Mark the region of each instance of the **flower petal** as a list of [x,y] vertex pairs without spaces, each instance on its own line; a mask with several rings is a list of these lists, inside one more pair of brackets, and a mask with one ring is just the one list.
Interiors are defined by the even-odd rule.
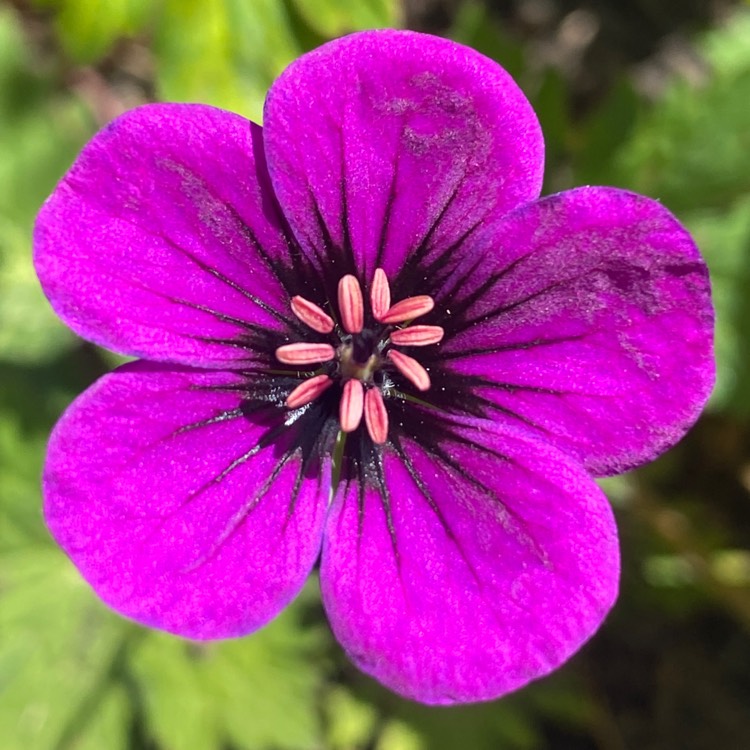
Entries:
[[239,379],[230,373],[173,369],[137,362],[102,378],[68,409],[53,432],[44,474],[45,516],[51,532],[101,598],[120,613],[147,625],[199,640],[238,636],[260,627],[279,612],[301,589],[319,551],[324,514],[330,486],[328,465],[304,460],[294,448],[307,434],[283,425],[283,411],[251,411],[237,393]]
[[121,116],[94,137],[40,211],[35,230],[35,264],[44,289],[56,311],[68,325],[85,338],[125,354],[188,364],[215,366],[246,360],[253,354],[242,346],[227,346],[223,340],[254,339],[259,329],[278,328],[292,317],[280,277],[293,276],[290,255],[265,168],[260,128],[238,115],[202,105],[162,104],[142,106]]
[[621,472],[651,459],[678,441],[698,416],[714,384],[713,317],[707,269],[689,235],[666,209],[653,200],[611,188],[582,188],[552,196],[513,212],[498,230],[494,254],[484,253],[480,271],[460,271],[444,288],[445,299],[436,299],[436,310],[449,308],[452,313],[437,321],[446,331],[440,350],[419,357],[431,374],[435,392],[446,386],[455,392],[456,372],[467,376],[475,394],[496,418],[527,427],[582,460],[591,472],[601,475]]
[[280,202],[298,239],[310,257],[333,253],[339,275],[352,272],[370,279],[378,265],[392,278],[402,269],[406,256],[447,254],[455,243],[484,223],[488,232],[495,217],[539,195],[543,165],[543,142],[536,116],[519,88],[500,66],[473,50],[447,40],[406,31],[382,30],[358,33],[329,43],[293,62],[269,90],[264,115],[264,137],[270,173]]
[[395,452],[384,452],[382,472],[360,493],[356,483],[344,484],[334,501],[326,528],[321,571],[322,596],[335,633],[352,660],[362,669],[404,696],[435,704],[495,699],[558,667],[594,633],[616,597],[619,567],[616,531],[608,501],[584,471],[566,455],[526,434],[479,421],[435,430],[396,441]]

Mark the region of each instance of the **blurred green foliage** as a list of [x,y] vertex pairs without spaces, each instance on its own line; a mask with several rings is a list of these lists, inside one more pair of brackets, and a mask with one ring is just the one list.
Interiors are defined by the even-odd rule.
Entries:
[[611,176],[616,183],[659,198],[684,221],[693,232],[711,270],[717,315],[718,382],[714,397],[714,405],[750,413],[750,303],[747,292],[750,288],[750,106],[750,13],[736,17],[727,28],[707,35],[703,43],[704,62],[707,67],[705,80],[695,83],[679,80],[666,91],[658,106],[642,112],[630,136],[617,150]]
[[0,268],[0,358],[12,361],[36,362],[52,355],[73,341],[45,303],[31,266],[29,252],[29,234],[34,215],[54,183],[56,174],[61,175],[91,132],[82,107],[72,96],[57,95],[48,79],[33,74],[30,64],[30,51],[26,48],[16,20],[8,9],[0,8],[0,176]]
[[687,78],[672,70],[662,91],[644,93],[625,66],[578,112],[574,102],[578,71],[541,54],[565,20],[562,2],[558,26],[534,28],[529,19],[503,24],[490,3],[461,2],[443,18],[443,32],[497,59],[519,80],[537,109],[547,138],[549,190],[585,183],[614,184],[658,197],[692,229],[711,267],[716,298],[719,380],[710,415],[678,449],[644,472],[611,480],[606,485],[620,516],[624,555],[623,598],[606,628],[570,665],[552,677],[496,704],[437,710],[402,701],[355,671],[339,652],[324,623],[314,580],[288,612],[252,638],[202,646],[141,629],[105,610],[48,537],[41,521],[39,482],[46,437],[64,405],[112,364],[113,357],[79,341],[58,322],[45,303],[32,271],[30,238],[35,213],[85,141],[116,111],[152,99],[203,101],[260,119],[266,88],[290,60],[324,40],[360,28],[399,25],[414,9],[391,0],[161,0],[35,0],[0,6],[0,549],[0,746],[4,750],[247,750],[255,749],[496,750],[665,748],[679,750],[750,747],[750,518],[750,425],[750,13],[737,11],[724,25],[692,37],[702,74]]

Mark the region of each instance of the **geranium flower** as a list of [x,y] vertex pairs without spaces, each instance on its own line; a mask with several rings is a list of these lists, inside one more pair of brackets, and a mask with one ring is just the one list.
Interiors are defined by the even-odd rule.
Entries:
[[124,616],[192,639],[244,636],[270,620],[297,594],[320,555],[321,594],[336,637],[358,667],[405,696],[433,704],[499,697],[560,665],[594,632],[616,598],[619,550],[610,506],[590,476],[617,473],[648,461],[675,443],[696,418],[712,386],[712,313],[706,269],[690,237],[665,208],[653,200],[612,188],[581,188],[539,200],[544,146],[536,117],[520,90],[496,63],[461,45],[416,33],[374,30],[334,41],[292,63],[268,92],[263,129],[237,115],[202,105],[163,104],[140,107],[115,120],[92,140],[41,210],[36,229],[35,263],[44,289],[60,318],[87,340],[140,359],[99,380],[67,410],[52,434],[44,476],[45,514],[51,532],[101,598]]

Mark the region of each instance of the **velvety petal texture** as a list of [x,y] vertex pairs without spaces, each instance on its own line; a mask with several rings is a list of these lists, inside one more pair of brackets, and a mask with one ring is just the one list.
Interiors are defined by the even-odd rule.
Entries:
[[237,115],[201,105],[155,104],[131,110],[96,135],[41,209],[35,229],[34,261],[44,290],[60,317],[85,339],[142,359],[99,380],[66,411],[52,434],[44,473],[45,517],[53,535],[105,603],[140,623],[199,640],[244,635],[263,625],[295,596],[321,553],[321,592],[334,632],[357,666],[404,696],[435,705],[494,699],[556,669],[592,635],[615,601],[620,570],[612,509],[589,473],[610,474],[642,464],[678,441],[702,409],[713,383],[713,315],[706,267],[687,232],[659,202],[612,188],[582,188],[539,200],[544,148],[537,118],[519,88],[499,65],[461,44],[412,32],[384,30],[352,34],[301,57],[278,78],[267,96],[264,129]]
[[320,573],[324,602],[336,635],[353,662],[400,694],[431,704],[487,700],[509,692],[559,666],[595,631],[616,598],[619,566],[616,531],[609,503],[593,481],[568,456],[527,435],[483,421],[452,426],[433,439],[401,441],[398,453],[385,455],[380,483],[373,486],[343,485],[335,499],[327,525]]
[[355,34],[329,43],[293,62],[269,90],[264,113],[264,138],[270,174],[281,205],[302,247],[321,264],[334,262],[368,280],[377,265],[393,275],[401,269],[408,256],[440,253],[474,232],[491,230],[492,222],[507,211],[538,196],[543,172],[543,141],[536,116],[518,86],[499,65],[471,49],[444,39],[409,32],[382,30]]
[[[660,203],[642,196],[610,188],[578,188],[531,203],[510,214],[499,226],[490,251],[467,247],[464,264],[437,294],[436,303],[450,309],[445,339],[432,361],[447,372],[471,376],[476,392],[500,421],[528,428],[582,460],[590,471],[600,475],[616,473],[644,463],[676,443],[697,418],[714,384],[713,313],[707,269],[688,233]],[[474,253],[482,253],[478,266],[470,260]]]
[[101,379],[69,408],[53,431],[44,473],[45,517],[51,532],[101,598],[119,612],[142,623],[195,639],[222,638],[244,635],[269,621],[299,592],[318,555],[325,509],[330,489],[329,462],[303,467],[298,456],[286,453],[294,432],[279,430],[280,417],[261,410],[247,416],[231,388],[238,382],[235,375],[140,364],[127,366]]
[[265,167],[261,129],[238,115],[202,105],[162,104],[139,107],[117,118],[90,142],[40,212],[35,230],[35,265],[44,290],[59,316],[81,336],[121,353],[153,359],[201,366],[234,365],[253,359],[253,352],[221,343],[261,326],[279,329],[288,318],[288,298],[278,278],[292,264]]

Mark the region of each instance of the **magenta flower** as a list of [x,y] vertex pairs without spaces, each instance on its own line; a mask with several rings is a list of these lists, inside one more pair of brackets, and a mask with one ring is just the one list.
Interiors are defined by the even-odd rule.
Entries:
[[101,598],[124,616],[192,639],[244,636],[270,620],[298,593],[320,554],[321,595],[335,634],[356,665],[399,693],[431,704],[483,700],[500,696],[559,666],[594,632],[615,600],[619,570],[616,531],[609,504],[590,476],[612,474],[642,464],[676,443],[696,418],[713,384],[712,313],[706,269],[689,235],[660,203],[613,188],[583,188],[540,199],[544,146],[536,117],[518,87],[495,62],[452,42],[408,32],[377,31],[339,39],[297,60],[274,84],[267,98],[264,129],[234,114],[200,105],[151,104],[124,114],[94,138],[41,210],[36,229],[35,263],[45,291],[62,320],[87,340],[142,359],[101,379],[67,410],[52,434],[44,478],[46,520],[53,534]]

